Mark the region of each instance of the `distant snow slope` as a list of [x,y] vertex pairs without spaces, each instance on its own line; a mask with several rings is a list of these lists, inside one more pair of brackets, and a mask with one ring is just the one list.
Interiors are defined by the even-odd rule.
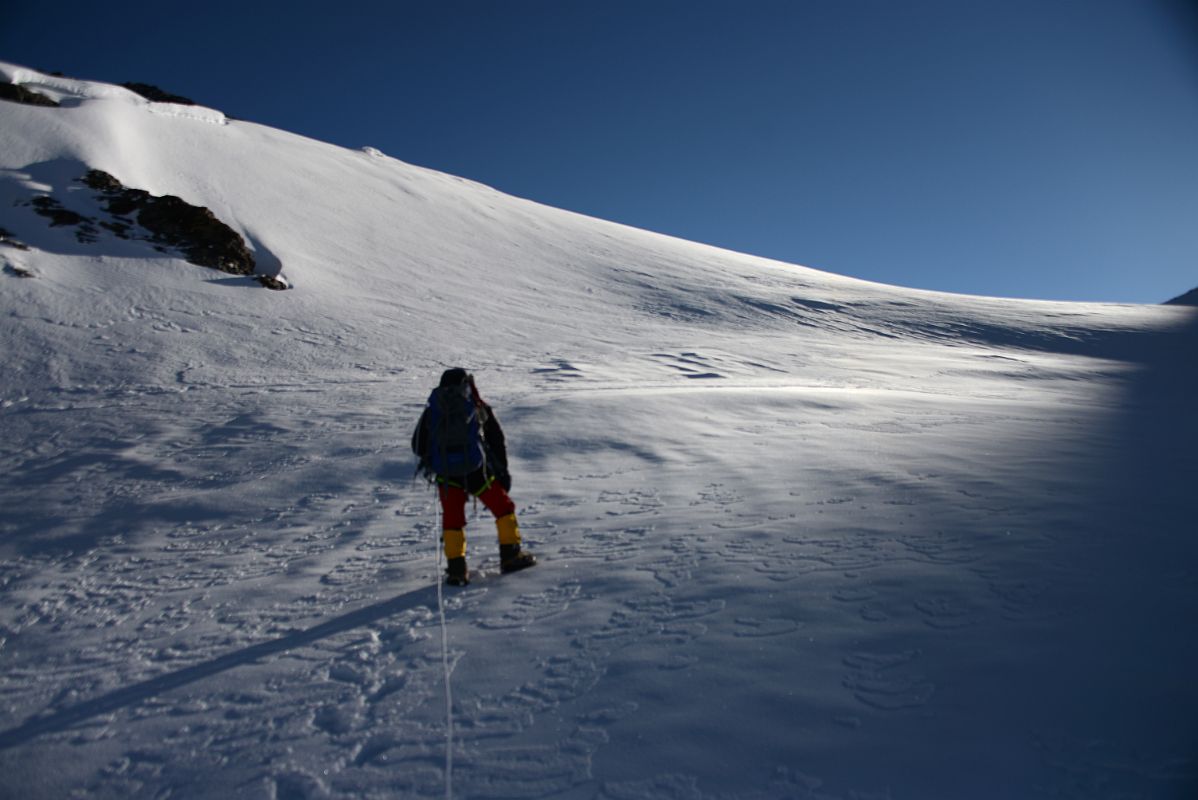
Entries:
[[[223,798],[1183,798],[1198,792],[1198,604],[1193,490],[1198,473],[1198,426],[1193,413],[1198,327],[1195,309],[1009,301],[898,289],[719,250],[536,205],[366,149],[345,150],[194,107],[151,103],[126,90],[0,64],[0,76],[62,101],[59,109],[0,102],[0,226],[29,249],[0,244],[0,338],[5,346],[0,428],[0,797]],[[482,579],[446,596],[450,712],[436,588],[439,520],[431,491],[415,480],[407,439],[427,393],[446,365],[471,368],[507,430],[524,539],[543,561],[528,573],[497,577],[492,526],[481,514],[470,523],[470,558]],[[33,212],[39,193],[85,215],[97,209],[77,177],[100,168],[129,186],[210,208],[295,288],[276,293],[103,231],[91,244]]]

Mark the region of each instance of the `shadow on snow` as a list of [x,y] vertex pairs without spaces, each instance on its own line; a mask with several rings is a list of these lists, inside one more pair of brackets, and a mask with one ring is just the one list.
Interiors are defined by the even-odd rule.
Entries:
[[131,707],[164,693],[199,681],[217,674],[317,642],[326,638],[358,628],[420,606],[431,606],[436,604],[436,586],[427,586],[388,600],[350,612],[305,630],[291,633],[273,640],[250,646],[214,659],[152,678],[48,715],[32,718],[20,726],[0,733],[0,749],[7,749],[25,744],[40,735],[62,731],[92,718]]

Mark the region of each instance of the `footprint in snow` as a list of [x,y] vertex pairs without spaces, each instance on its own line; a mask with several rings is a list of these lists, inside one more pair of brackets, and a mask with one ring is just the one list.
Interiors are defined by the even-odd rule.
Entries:
[[779,636],[795,632],[801,628],[802,624],[789,619],[779,618],[761,619],[742,617],[735,620],[737,628],[734,632],[735,636],[745,638],[763,638]]
[[554,616],[566,610],[572,601],[578,597],[582,588],[576,581],[562,585],[553,587],[542,592],[522,595],[513,600],[508,609],[499,617],[492,617],[481,620],[479,626],[486,629],[509,629],[525,627],[537,621]]
[[861,703],[879,710],[890,711],[922,707],[930,701],[935,692],[935,685],[922,673],[912,667],[913,662],[920,656],[920,651],[913,650],[894,653],[855,653],[845,658],[843,662],[847,670],[842,682]]

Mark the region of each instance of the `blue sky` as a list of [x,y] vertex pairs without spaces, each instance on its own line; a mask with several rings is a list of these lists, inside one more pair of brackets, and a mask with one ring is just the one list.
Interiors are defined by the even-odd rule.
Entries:
[[470,178],[539,202],[715,245],[886,283],[956,292],[1046,299],[1160,302],[1198,285],[1198,6],[1194,0],[590,0],[305,3],[301,2],[68,2],[13,4],[0,27],[0,59],[83,78],[152,83],[237,116],[353,148],[369,145],[406,161]]

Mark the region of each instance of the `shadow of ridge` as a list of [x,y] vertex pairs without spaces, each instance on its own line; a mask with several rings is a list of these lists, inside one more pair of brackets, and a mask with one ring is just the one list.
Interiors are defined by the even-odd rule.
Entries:
[[[1198,599],[1193,576],[1198,573],[1198,547],[1194,494],[1198,479],[1198,312],[1197,308],[1182,313],[1174,324],[1149,336],[1153,348],[1144,351],[1137,370],[1129,377],[1106,431],[1110,444],[1101,463],[1076,465],[1086,484],[1077,500],[1076,535],[1066,561],[1082,580],[1074,579],[1073,602],[1080,611],[1058,636],[1060,653],[1038,647],[1039,658],[1061,664],[1059,680],[1074,707],[1056,710],[1059,719],[1085,720],[1070,732],[1077,742],[1100,742],[1112,755],[1149,754],[1156,759],[1177,758],[1178,768],[1152,776],[1151,790],[1145,771],[1129,771],[1119,781],[1138,775],[1144,796],[1198,798],[1198,724],[1192,710],[1198,706],[1198,639],[1192,633],[1198,614]],[[1104,765],[1104,780],[1114,782],[1114,768]],[[1133,784],[1119,785],[1131,794]]]
[[63,731],[76,724],[97,716],[135,705],[163,693],[261,659],[310,644],[333,635],[351,630],[422,605],[430,605],[436,602],[435,587],[429,586],[404,594],[383,602],[356,610],[308,629],[292,633],[273,640],[250,646],[206,662],[172,672],[123,688],[46,716],[33,718],[18,727],[0,732],[0,750],[22,745],[42,734]]

